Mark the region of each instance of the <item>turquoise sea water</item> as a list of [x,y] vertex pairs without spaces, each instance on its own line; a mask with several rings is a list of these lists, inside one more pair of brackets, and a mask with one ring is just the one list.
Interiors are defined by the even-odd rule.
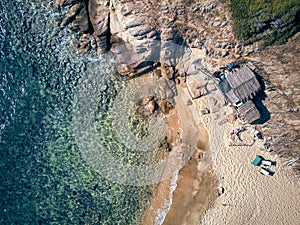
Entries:
[[[66,29],[62,30],[58,28],[58,23],[64,12],[59,10],[50,10],[51,6],[48,1],[34,0],[0,0],[0,39],[0,73],[1,77],[0,86],[1,111],[0,132],[0,224],[138,224],[150,198],[153,186],[133,186],[116,183],[102,176],[89,164],[83,158],[75,137],[73,123],[74,98],[78,84],[87,73],[96,73],[105,70],[105,74],[110,74],[110,68],[98,61],[81,56],[72,47],[76,40],[75,33]],[[119,143],[110,140],[109,131],[105,125],[110,122],[107,112],[119,90],[112,88],[113,79],[109,76],[101,80],[103,89],[99,97],[99,104],[96,116],[96,126],[103,141],[109,146],[115,146]],[[122,160],[127,163],[140,162],[133,152],[120,152],[121,148],[114,152],[116,157],[129,156]]]

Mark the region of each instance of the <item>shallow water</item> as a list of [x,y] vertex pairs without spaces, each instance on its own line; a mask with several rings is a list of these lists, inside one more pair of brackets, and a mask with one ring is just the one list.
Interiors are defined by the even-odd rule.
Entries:
[[78,84],[87,73],[95,74],[100,72],[108,76],[101,78],[104,105],[113,99],[114,93],[107,92],[105,87],[112,86],[110,82],[111,68],[103,66],[100,60],[85,58],[76,54],[72,46],[76,41],[75,34],[67,29],[63,30],[57,29],[57,23],[64,12],[52,10],[46,1],[5,1],[1,0],[0,4],[1,18],[0,24],[1,76],[0,92],[1,104],[1,154],[0,165],[1,201],[0,224],[138,224],[151,195],[152,186],[130,186],[116,183],[102,176],[96,171],[83,158],[75,138],[73,122],[73,106]]
[[[151,95],[158,99],[165,95],[164,91],[169,84],[164,79],[148,78],[139,78],[134,81],[124,81],[116,77],[113,60],[107,56],[99,56],[95,53],[81,56],[74,47],[78,40],[76,32],[66,29],[58,29],[58,23],[65,13],[64,9],[53,9],[50,2],[38,0],[29,1],[23,0],[10,1],[0,0],[0,42],[1,106],[0,139],[1,150],[0,167],[1,201],[0,224],[139,224],[148,205],[157,182],[170,176],[179,169],[177,162],[182,161],[183,151],[172,152],[167,160],[159,147],[165,140],[166,123],[162,114],[144,120],[133,113],[137,103],[145,96]],[[163,218],[166,211],[162,211],[158,218]]]

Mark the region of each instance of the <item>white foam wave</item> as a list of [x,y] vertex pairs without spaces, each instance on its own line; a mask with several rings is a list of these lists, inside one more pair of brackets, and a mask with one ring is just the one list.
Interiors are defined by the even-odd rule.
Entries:
[[179,173],[179,169],[175,171],[172,177],[171,185],[170,189],[169,198],[168,200],[164,202],[163,206],[159,209],[158,208],[156,219],[155,217],[154,225],[159,225],[163,224],[164,220],[165,220],[166,216],[170,209],[172,204],[173,197],[173,193],[175,190],[177,186],[177,181]]

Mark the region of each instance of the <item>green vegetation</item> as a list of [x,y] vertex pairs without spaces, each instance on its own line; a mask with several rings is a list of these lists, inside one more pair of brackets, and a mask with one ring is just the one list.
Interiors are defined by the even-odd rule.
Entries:
[[246,44],[261,40],[264,40],[264,45],[278,44],[282,44],[286,42],[288,38],[295,34],[300,28],[300,0],[231,0],[229,5],[233,16],[234,22],[234,28],[236,36]]

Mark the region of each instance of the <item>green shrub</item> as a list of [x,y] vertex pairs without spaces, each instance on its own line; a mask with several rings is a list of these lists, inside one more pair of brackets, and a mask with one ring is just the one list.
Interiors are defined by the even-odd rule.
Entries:
[[289,37],[293,35],[300,30],[300,0],[230,0],[230,8],[234,21],[234,27],[235,35],[246,44],[261,40],[264,40],[264,45],[279,44],[285,43]]

